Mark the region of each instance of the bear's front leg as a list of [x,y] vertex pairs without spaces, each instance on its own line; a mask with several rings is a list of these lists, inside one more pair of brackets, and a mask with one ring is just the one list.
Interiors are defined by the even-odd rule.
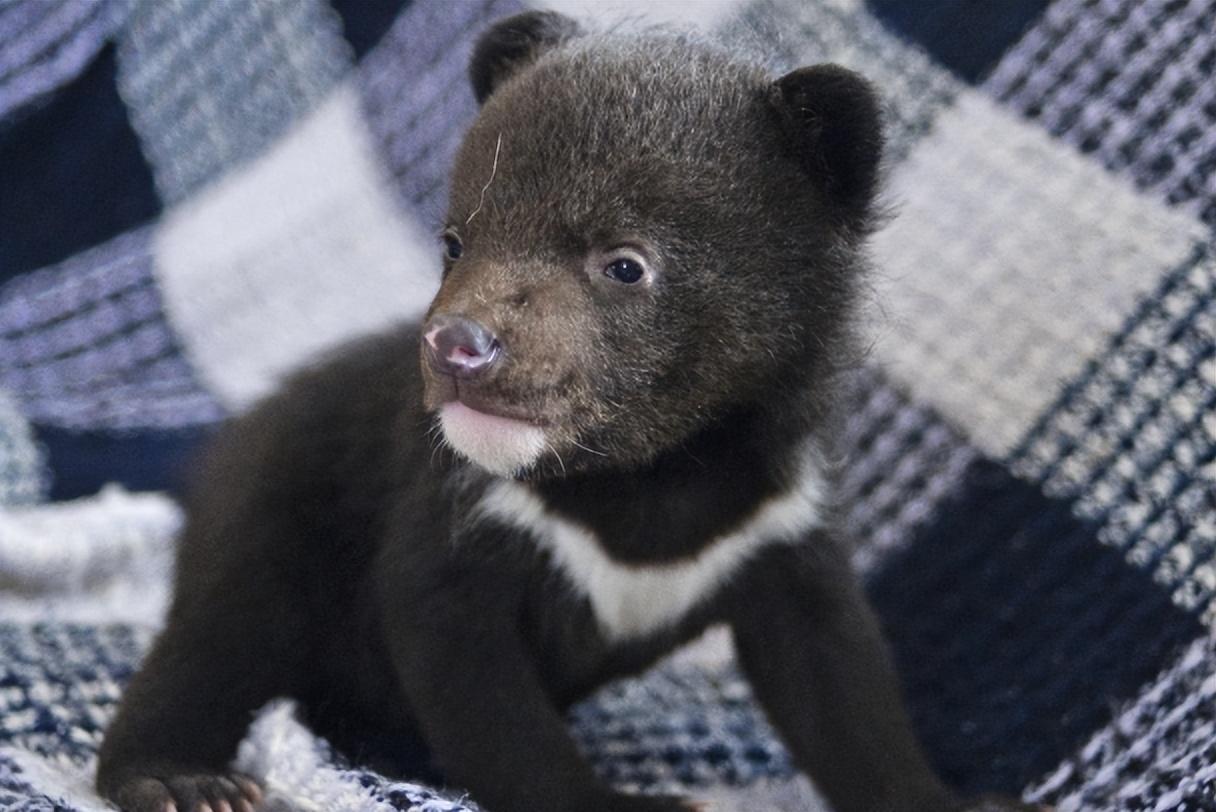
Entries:
[[772,550],[740,584],[730,617],[739,659],[755,694],[788,747],[797,765],[811,777],[836,812],[1007,812],[1036,809],[1016,801],[989,797],[964,802],[940,783],[920,749],[905,711],[895,672],[877,622],[849,566],[840,542],[821,531],[803,545]]
[[518,627],[516,604],[501,588],[509,573],[485,571],[467,564],[428,570],[425,581],[433,586],[404,598],[384,595],[385,628],[396,671],[411,709],[447,780],[468,790],[475,801],[494,812],[685,812],[693,808],[678,799],[627,795],[610,790],[596,776],[576,748],[563,717],[544,690]]

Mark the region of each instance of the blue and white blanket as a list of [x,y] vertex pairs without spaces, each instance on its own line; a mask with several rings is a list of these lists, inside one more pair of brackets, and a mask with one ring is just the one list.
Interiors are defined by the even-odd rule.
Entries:
[[[871,76],[885,95],[892,143],[886,188],[896,217],[876,238],[872,352],[853,393],[846,503],[860,569],[895,647],[918,729],[941,772],[959,787],[1013,792],[1066,810],[1216,810],[1216,107],[1216,3],[1211,0],[658,0],[559,0],[563,11],[693,26],[780,69],[835,60]],[[162,617],[180,512],[173,497],[200,441],[311,354],[349,336],[419,314],[438,283],[437,233],[453,149],[476,109],[464,73],[471,41],[490,20],[523,9],[522,0],[0,0],[0,808],[78,812],[107,808],[91,790],[92,757],[120,694]],[[621,787],[717,799],[720,809],[820,809],[756,708],[719,634],[643,676],[614,685],[571,712],[571,728],[599,771]],[[237,757],[285,809],[458,811],[476,807],[456,789],[394,783],[336,755],[298,723],[285,700],[259,712]]]

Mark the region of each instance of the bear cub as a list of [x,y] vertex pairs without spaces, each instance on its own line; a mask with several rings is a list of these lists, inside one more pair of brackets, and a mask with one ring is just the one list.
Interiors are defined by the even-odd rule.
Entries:
[[169,620],[131,684],[100,751],[99,791],[131,812],[252,810],[263,790],[229,766],[254,711],[275,696],[295,697],[308,723],[356,760],[387,770],[406,766],[375,742],[405,742],[491,812],[660,812],[696,808],[688,800],[620,794],[602,783],[575,749],[562,710],[609,679],[637,672],[715,622],[730,626],[742,669],[793,757],[839,812],[1025,809],[1013,800],[960,800],[935,777],[913,737],[878,627],[852,575],[831,518],[833,381],[851,356],[850,326],[870,228],[882,145],[879,104],[867,82],[839,66],[808,66],[778,78],[705,45],[665,34],[587,36],[568,17],[535,11],[501,21],[479,39],[469,71],[481,111],[457,154],[443,244],[443,281],[424,321],[362,340],[298,375],[217,437],[190,499]]

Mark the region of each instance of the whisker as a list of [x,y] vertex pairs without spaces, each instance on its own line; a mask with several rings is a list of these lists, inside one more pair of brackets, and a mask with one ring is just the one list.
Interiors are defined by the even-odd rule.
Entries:
[[442,449],[447,447],[446,439],[442,431],[442,426],[436,418],[425,433],[425,437],[432,449],[430,457],[429,464],[433,469],[436,456]]
[[587,452],[598,456],[605,457],[609,456],[606,452],[598,451],[590,448],[577,442],[572,440],[572,444],[583,450]]
[[564,462],[555,447],[546,440],[545,445],[551,451],[556,458],[561,468],[562,474],[564,477],[566,474],[566,470]]
[[441,427],[438,423],[434,423],[425,433],[426,438],[433,446],[436,441],[443,441],[443,436]]

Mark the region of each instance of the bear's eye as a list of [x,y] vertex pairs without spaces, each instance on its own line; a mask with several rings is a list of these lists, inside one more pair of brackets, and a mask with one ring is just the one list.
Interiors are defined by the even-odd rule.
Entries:
[[459,238],[453,232],[446,232],[441,236],[445,245],[445,252],[447,257],[452,260],[456,260],[460,258],[463,252],[463,244]]
[[624,284],[634,284],[641,280],[645,274],[645,270],[642,264],[634,259],[626,257],[618,257],[604,267],[604,274]]

